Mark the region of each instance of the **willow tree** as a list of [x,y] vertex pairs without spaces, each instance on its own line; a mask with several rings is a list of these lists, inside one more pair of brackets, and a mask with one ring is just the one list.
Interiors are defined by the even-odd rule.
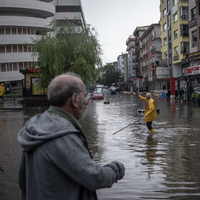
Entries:
[[51,79],[57,75],[68,72],[74,72],[82,77],[83,81],[87,82],[92,79],[95,80],[98,75],[98,71],[96,67],[102,66],[102,62],[100,57],[102,54],[102,50],[100,45],[97,39],[97,34],[96,30],[88,25],[84,27],[75,25],[71,23],[67,19],[61,21],[53,20],[50,24],[47,31],[42,33],[37,39],[33,40],[32,47],[32,56],[37,58],[39,70],[39,86],[42,88],[46,88],[48,85]]

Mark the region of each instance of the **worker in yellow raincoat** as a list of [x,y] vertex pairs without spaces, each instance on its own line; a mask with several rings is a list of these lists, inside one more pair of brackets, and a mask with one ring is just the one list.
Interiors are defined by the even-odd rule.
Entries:
[[151,98],[151,94],[149,93],[145,94],[147,95],[138,95],[139,98],[146,103],[146,105],[144,115],[144,121],[147,122],[147,127],[151,132],[151,133],[155,134],[155,130],[156,129],[152,128],[152,121],[156,119],[157,117],[157,113],[156,106],[155,102],[153,98]]
[[1,83],[0,88],[0,98],[4,99],[5,88],[3,83]]

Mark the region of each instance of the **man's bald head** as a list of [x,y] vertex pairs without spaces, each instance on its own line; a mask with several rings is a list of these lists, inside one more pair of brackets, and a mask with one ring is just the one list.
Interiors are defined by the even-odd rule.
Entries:
[[75,93],[78,95],[80,95],[82,91],[82,89],[80,85],[84,83],[82,81],[80,77],[80,76],[77,75],[72,73],[67,73],[69,74],[63,74],[56,77],[52,80],[48,87],[48,97],[50,104],[56,106],[60,107],[64,105],[71,96]]

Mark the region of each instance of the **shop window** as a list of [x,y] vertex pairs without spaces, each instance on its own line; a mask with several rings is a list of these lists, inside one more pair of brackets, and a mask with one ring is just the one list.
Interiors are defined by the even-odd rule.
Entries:
[[17,85],[17,83],[15,82],[11,82],[11,87],[16,87]]

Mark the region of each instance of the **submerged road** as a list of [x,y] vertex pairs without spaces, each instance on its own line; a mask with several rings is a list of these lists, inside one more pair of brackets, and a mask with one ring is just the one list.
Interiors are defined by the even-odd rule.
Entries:
[[[160,111],[157,119],[152,123],[156,131],[156,135],[152,136],[148,130],[145,123],[139,120],[144,115],[136,113],[138,109],[144,109],[145,105],[135,94],[126,94],[116,93],[118,94],[109,96],[110,104],[104,104],[102,100],[90,100],[84,116],[80,121],[89,144],[94,160],[101,165],[103,165],[115,160],[123,162],[126,168],[126,173],[125,177],[111,188],[97,190],[99,200],[113,200],[156,199],[174,199],[181,200],[200,199],[200,109],[200,105],[192,104],[188,105],[175,100],[171,101],[163,101],[155,99],[157,107]],[[30,107],[17,110],[0,110],[0,165],[4,172],[0,171],[0,199],[5,200],[16,200],[20,199],[20,193],[17,178],[17,170],[20,152],[20,148],[16,139],[17,134],[27,120],[35,114],[44,112],[47,108],[41,107]],[[134,124],[114,135],[112,134],[134,122]],[[12,103],[6,105],[12,107]]]

